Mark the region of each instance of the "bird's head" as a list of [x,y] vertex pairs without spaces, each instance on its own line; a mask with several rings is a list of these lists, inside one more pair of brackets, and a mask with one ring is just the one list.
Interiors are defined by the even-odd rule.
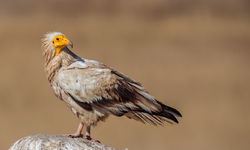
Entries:
[[51,32],[46,34],[45,33],[45,38],[43,40],[43,45],[48,45],[45,47],[49,46],[47,47],[54,47],[55,51],[55,56],[58,56],[61,52],[63,48],[69,45],[70,46],[73,48],[73,43],[70,41],[68,39],[65,35],[59,32]]

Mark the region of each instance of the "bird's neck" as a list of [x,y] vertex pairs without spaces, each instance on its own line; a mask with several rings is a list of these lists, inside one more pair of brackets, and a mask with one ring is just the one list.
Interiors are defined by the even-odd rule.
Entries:
[[76,57],[78,57],[66,47],[61,50],[60,54],[56,55],[54,53],[54,55],[50,60],[49,58],[51,57],[46,57],[45,55],[45,70],[47,77],[49,81],[53,81],[53,80],[55,76],[58,72],[60,70],[64,70],[62,69],[66,68],[72,63],[76,61]]

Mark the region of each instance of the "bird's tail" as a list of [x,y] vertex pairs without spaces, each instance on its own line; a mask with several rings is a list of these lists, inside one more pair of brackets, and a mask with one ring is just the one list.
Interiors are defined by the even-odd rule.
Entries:
[[175,109],[171,107],[167,106],[160,102],[156,100],[148,93],[144,87],[133,84],[131,84],[133,88],[136,92],[136,96],[139,101],[137,104],[140,108],[136,110],[127,112],[125,115],[129,118],[139,121],[144,122],[142,123],[147,123],[155,125],[164,125],[164,122],[167,122],[171,124],[176,123],[178,123],[178,121],[176,117],[182,117],[181,113]]
[[163,109],[161,112],[154,112],[150,113],[145,111],[131,111],[126,113],[125,116],[126,116],[131,119],[133,119],[137,121],[139,121],[145,124],[151,124],[157,126],[157,125],[164,126],[165,126],[164,122],[166,122],[170,124],[178,123],[178,121],[176,117],[182,117],[182,115],[175,109],[165,105],[159,102],[161,105]]

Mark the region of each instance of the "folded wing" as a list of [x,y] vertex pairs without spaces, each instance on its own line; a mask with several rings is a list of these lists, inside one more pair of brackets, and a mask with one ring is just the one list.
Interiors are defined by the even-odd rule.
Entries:
[[179,123],[174,116],[180,117],[181,115],[178,111],[161,103],[154,99],[154,97],[149,94],[145,88],[141,86],[138,82],[107,66],[104,64],[95,61],[89,60],[84,59],[76,62],[69,67],[65,70],[61,72],[58,77],[58,82],[61,89],[74,101],[82,108],[89,111],[95,109],[112,114],[116,116],[122,116],[124,115],[128,117],[144,123],[148,123],[156,125],[163,125],[163,122],[166,121],[172,123],[172,121]]

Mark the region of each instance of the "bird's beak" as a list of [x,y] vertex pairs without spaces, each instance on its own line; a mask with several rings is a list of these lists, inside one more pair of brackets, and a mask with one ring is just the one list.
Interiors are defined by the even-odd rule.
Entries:
[[68,45],[72,48],[73,48],[73,44],[70,40],[67,44]]

